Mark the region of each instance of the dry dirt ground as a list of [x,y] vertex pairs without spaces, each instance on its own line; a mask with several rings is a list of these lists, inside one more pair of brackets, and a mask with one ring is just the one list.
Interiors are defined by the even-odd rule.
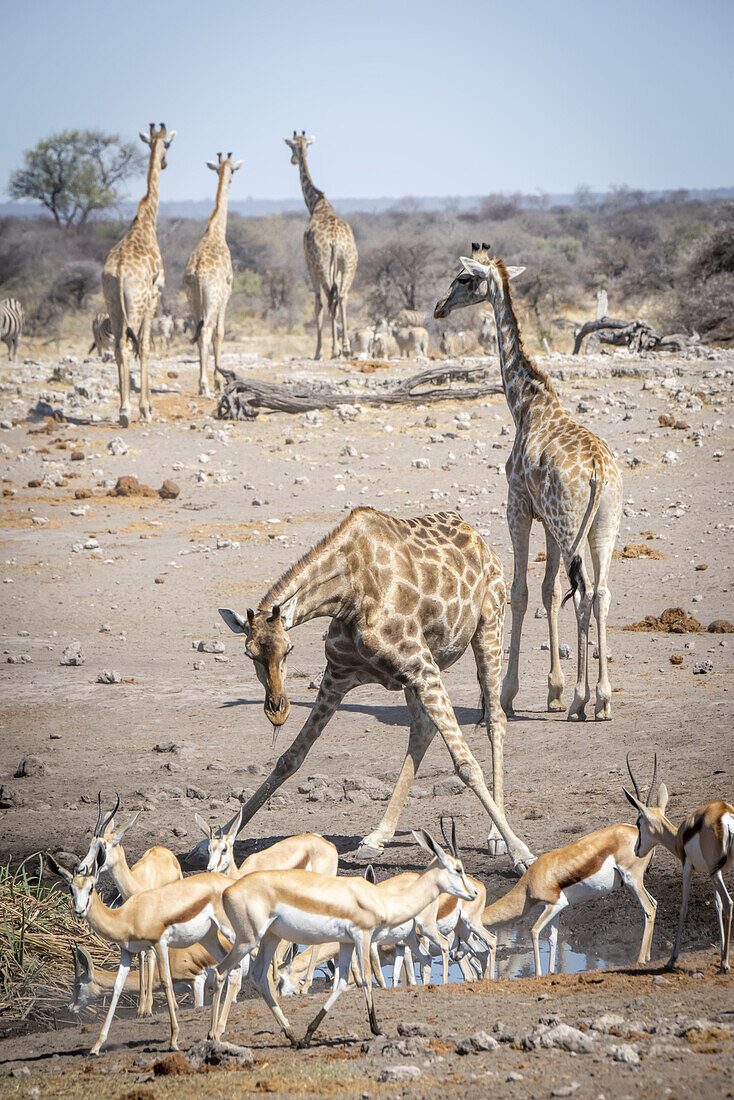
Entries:
[[[120,820],[142,807],[141,820],[128,836],[131,857],[160,842],[184,856],[200,839],[193,812],[222,823],[260,781],[306,719],[323,662],[323,620],[295,630],[288,676],[292,713],[275,746],[252,667],[215,609],[255,605],[268,584],[354,506],[368,504],[403,516],[455,508],[482,531],[512,577],[504,469],[514,430],[502,395],[478,403],[360,409],[360,386],[377,384],[354,365],[256,359],[230,346],[227,365],[267,381],[322,379],[344,387],[345,410],[307,416],[263,413],[254,423],[218,423],[213,400],[195,397],[198,370],[189,354],[153,363],[154,422],[117,428],[113,369],[96,361],[69,363],[47,357],[0,369],[0,475],[3,479],[1,857],[15,859],[38,849],[80,855],[96,818],[96,793],[123,798]],[[570,724],[546,711],[546,622],[539,616],[544,536],[534,527],[517,719],[509,724],[506,751],[507,814],[536,853],[631,815],[621,792],[628,749],[647,783],[654,750],[671,795],[669,814],[674,821],[708,798],[732,798],[732,635],[629,633],[622,626],[677,605],[703,623],[734,618],[732,589],[734,354],[712,360],[634,359],[625,353],[577,360],[543,359],[568,407],[615,448],[623,468],[626,506],[618,545],[645,545],[658,553],[614,561],[609,636],[614,715],[610,724]],[[715,920],[709,883],[695,879],[687,932],[683,974],[660,974],[672,943],[680,894],[680,872],[666,852],[656,857],[646,881],[659,906],[650,970],[589,974],[377,994],[378,1013],[393,1040],[399,1021],[429,1024],[428,1047],[392,1055],[360,1051],[369,1033],[359,993],[346,993],[312,1053],[293,1053],[284,1045],[265,1006],[245,1000],[227,1037],[253,1047],[255,1069],[135,1082],[166,1048],[167,1014],[160,1004],[154,1021],[117,1020],[99,1062],[85,1058],[92,1034],[73,1030],[24,1034],[8,1021],[0,1047],[0,1073],[28,1066],[32,1077],[2,1079],[2,1095],[82,1095],[92,1086],[100,1097],[321,1093],[498,1096],[727,1096],[734,1091],[734,984],[716,973]],[[403,697],[367,686],[349,696],[296,775],[246,827],[239,853],[304,829],[322,832],[339,846],[345,873],[362,872],[353,851],[385,809],[364,790],[344,794],[345,776],[394,782],[408,742]],[[436,829],[440,813],[454,814],[467,869],[484,880],[491,901],[514,882],[509,862],[486,855],[487,818],[470,792],[456,793],[445,748],[437,737],[424,763],[395,841],[377,864],[379,877],[423,864],[408,829]],[[643,923],[635,900],[624,892],[564,914],[562,955],[567,966],[627,966],[635,960]],[[522,1048],[523,1033],[556,1013],[563,1022],[586,1027],[604,1013],[623,1019],[594,1034],[592,1054]],[[445,675],[459,721],[483,767],[490,768],[489,744],[478,718],[475,670],[469,654]],[[124,474],[156,488],[173,478],[182,490],[176,500],[107,495]],[[496,1023],[516,1040],[482,1054],[457,1055],[456,1041]],[[528,930],[523,928],[500,973],[529,973]],[[408,1086],[377,1083],[386,1065],[416,1064],[422,1078]],[[41,397],[76,419],[58,423],[25,416]],[[183,1009],[182,1046],[205,1034],[205,1019]],[[575,650],[575,621],[568,605],[562,615],[561,640]],[[314,996],[291,1005],[299,1028],[314,1010]],[[632,1046],[640,1064],[615,1061],[614,1044]],[[65,647],[79,644],[84,664],[60,665]],[[41,774],[13,777],[22,759],[32,755]],[[396,362],[378,376],[396,380],[417,368]],[[569,700],[574,676],[571,660],[564,662]],[[113,438],[122,437],[127,453],[109,453]],[[661,413],[688,427],[661,427]],[[96,682],[105,669],[121,682]]]

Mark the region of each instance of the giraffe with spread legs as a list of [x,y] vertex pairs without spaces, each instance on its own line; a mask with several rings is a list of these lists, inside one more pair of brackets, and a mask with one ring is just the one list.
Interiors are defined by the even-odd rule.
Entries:
[[219,152],[217,164],[208,160],[207,167],[218,173],[218,185],[214,212],[210,217],[206,233],[192,253],[187,263],[183,283],[195,329],[192,343],[198,343],[200,369],[199,394],[210,396],[208,375],[209,342],[213,348],[215,389],[222,390],[222,377],[219,371],[221,346],[223,340],[226,308],[231,294],[233,273],[230,251],[226,239],[228,195],[233,174],[241,167],[243,161],[232,162],[232,153],[225,157]]
[[140,361],[141,378],[140,393],[140,416],[147,421],[151,418],[148,366],[151,326],[164,286],[164,270],[156,230],[159,195],[160,173],[166,166],[167,152],[176,135],[176,131],[167,132],[165,124],[161,123],[158,129],[151,122],[149,136],[140,132],[140,138],[150,149],[146,194],[140,202],[135,219],[124,237],[108,254],[102,273],[102,288],[114,336],[114,351],[118,370],[120,394],[120,425],[127,427],[130,421],[130,345]]
[[[285,688],[287,656],[292,648],[288,631],[319,615],[331,619],[325,646],[327,664],[313,709],[296,739],[280,758],[272,772],[243,808],[241,828],[284,781],[295,773],[348,691],[362,684],[377,683],[392,691],[403,689],[411,718],[407,754],[382,821],[362,842],[365,848],[380,849],[391,838],[418,768],[437,731],[444,739],[459,777],[472,789],[494,822],[489,849],[495,854],[507,851],[520,871],[533,859],[529,849],[513,832],[504,815],[503,754],[506,720],[500,704],[503,622],[506,591],[500,559],[455,511],[402,520],[369,508],[358,508],[280,577],[261,600],[257,611],[249,610],[244,617],[229,609],[219,609],[230,629],[245,636],[245,649],[265,690],[264,711],[274,727],[285,723],[290,707]],[[493,797],[488,790],[480,767],[461,734],[441,673],[460,658],[470,644],[474,653],[493,761]]]
[[[549,377],[525,354],[508,282],[525,268],[506,268],[502,260],[489,256],[489,246],[474,244],[471,257],[461,257],[462,270],[435,308],[435,318],[444,318],[457,308],[490,301],[495,316],[503,387],[517,432],[506,470],[508,482],[507,516],[514,556],[514,572],[511,593],[512,622],[509,660],[501,696],[503,710],[510,717],[519,687],[518,667],[522,626],[527,604],[527,569],[530,532],[533,519],[540,519],[546,535],[546,567],[542,590],[549,625],[551,666],[548,681],[548,710],[565,710],[562,696],[564,681],[559,659],[558,614],[562,605],[559,572],[561,556],[569,576],[577,620],[578,654],[576,688],[567,718],[583,721],[590,696],[587,657],[589,625],[593,608],[598,630],[599,677],[596,689],[595,718],[611,719],[611,690],[607,667],[606,623],[610,601],[608,575],[622,510],[622,480],[620,470],[608,445],[579,423],[564,408]],[[584,561],[584,545],[588,541],[595,579],[592,586]]]
[[348,357],[351,353],[348,334],[346,313],[348,296],[357,266],[358,255],[353,232],[349,224],[340,219],[322,191],[315,186],[309,173],[306,156],[307,147],[315,141],[314,137],[307,137],[304,130],[299,136],[294,129],[292,139],[284,139],[291,150],[291,164],[298,166],[303,196],[311,218],[304,234],[304,247],[307,266],[314,292],[317,335],[316,360],[321,358],[323,314],[322,292],[325,297],[331,322],[332,340],[331,358],[336,358],[339,353],[337,326],[337,310],[341,326],[341,354]]

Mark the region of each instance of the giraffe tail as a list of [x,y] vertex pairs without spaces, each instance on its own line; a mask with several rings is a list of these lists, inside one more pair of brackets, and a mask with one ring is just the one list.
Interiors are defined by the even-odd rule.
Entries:
[[602,487],[602,479],[598,475],[598,463],[594,461],[591,482],[591,491],[588,506],[580,529],[574,544],[575,552],[568,567],[568,576],[571,586],[561,602],[562,608],[568,600],[572,599],[578,590],[582,599],[586,593],[586,586],[583,573],[583,565],[582,550],[593,520],[597,510]]
[[197,343],[201,335],[203,328],[204,324],[204,320],[202,318],[197,324],[191,342],[192,345]]
[[134,355],[139,358],[139,343],[138,338],[129,323],[127,313],[125,299],[125,294],[121,272],[118,267],[118,282],[120,301],[121,315],[123,320],[125,336],[132,344]]

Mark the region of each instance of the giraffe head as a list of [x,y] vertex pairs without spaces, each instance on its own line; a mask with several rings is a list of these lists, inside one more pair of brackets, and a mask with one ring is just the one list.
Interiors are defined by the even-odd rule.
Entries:
[[503,260],[489,255],[490,245],[485,243],[472,243],[471,257],[460,257],[462,271],[451,283],[447,292],[436,305],[433,316],[438,320],[449,316],[454,310],[479,303],[503,294],[505,281],[516,277],[524,271],[524,267],[505,267]]
[[294,165],[298,165],[301,160],[305,160],[306,152],[307,147],[315,141],[315,136],[307,137],[304,129],[299,136],[294,129],[292,138],[283,139],[292,151],[291,162]]
[[265,689],[264,712],[273,726],[282,726],[288,718],[290,706],[285,689],[287,656],[293,648],[285,628],[280,606],[275,604],[270,611],[247,609],[246,619],[231,609],[219,608],[220,614],[232,631],[245,635],[245,653],[253,661],[256,674]]
[[228,151],[226,158],[221,152],[217,152],[217,162],[211,161],[206,162],[208,168],[220,174],[224,169],[230,178],[241,167],[244,162],[240,160],[236,162],[232,162],[232,153]]
[[165,169],[167,162],[166,154],[177,133],[175,130],[168,132],[164,123],[160,123],[159,127],[156,131],[155,123],[149,123],[149,135],[144,134],[141,130],[139,134],[141,141],[148,146],[154,152],[159,152],[160,156],[160,165],[161,169]]

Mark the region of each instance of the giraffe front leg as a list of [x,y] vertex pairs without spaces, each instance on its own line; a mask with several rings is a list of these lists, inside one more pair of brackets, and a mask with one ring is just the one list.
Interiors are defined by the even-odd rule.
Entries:
[[[506,716],[500,701],[501,672],[503,655],[503,627],[506,593],[504,580],[501,576],[488,586],[478,626],[471,643],[474,652],[481,692],[485,720],[492,751],[493,773],[492,795],[500,810],[504,813],[504,768],[503,757],[506,732]],[[507,855],[507,847],[494,821],[487,840],[489,855],[494,856]]]
[[413,781],[423,758],[436,732],[436,727],[424,710],[413,689],[405,688],[405,695],[410,715],[410,731],[407,752],[397,781],[385,812],[379,825],[361,841],[358,854],[374,857],[375,851],[382,851],[384,844],[394,836],[395,830]]
[[130,352],[127,346],[127,337],[124,330],[121,337],[115,341],[115,358],[118,370],[118,376],[120,396],[119,424],[126,429],[130,422],[130,369],[129,360]]
[[204,321],[199,334],[197,342],[198,346],[200,371],[198,388],[200,396],[210,397],[210,391],[208,377],[209,346],[211,334],[210,329]]
[[149,376],[150,333],[151,329],[152,315],[146,314],[141,325],[139,341],[140,353],[140,370],[141,374],[140,389],[140,413],[141,419],[147,422],[151,420],[151,410]]
[[317,344],[314,359],[319,361],[321,357],[322,343],[323,307],[320,289],[315,292],[315,316],[317,332]]
[[522,875],[534,858],[527,845],[514,834],[503,812],[497,805],[488,790],[479,764],[464,740],[438,669],[430,654],[426,651],[422,671],[414,685],[421,702],[443,738],[451,755],[456,772],[464,783],[474,792],[496,825],[504,841],[516,872]]
[[[574,697],[568,712],[567,719],[581,721],[586,719],[585,709],[590,697],[588,677],[588,635],[594,594],[582,557],[581,564],[581,586],[574,594],[573,600],[577,621],[577,680],[574,692]],[[567,568],[571,565],[569,560]]]
[[612,505],[603,497],[589,535],[589,544],[595,579],[593,609],[597,624],[599,664],[599,673],[596,690],[595,709],[595,720],[610,720],[612,716],[611,701],[611,687],[608,674],[608,659],[606,626],[611,598],[608,583],[612,554],[620,519],[621,494]]
[[341,353],[343,357],[347,358],[351,357],[351,348],[347,326],[347,295],[341,295],[339,303],[340,317],[342,329],[342,344]]
[[527,571],[530,533],[532,522],[532,515],[529,501],[524,494],[510,488],[508,496],[507,518],[513,548],[514,562],[513,579],[511,589],[511,629],[510,648],[507,671],[502,685],[501,704],[507,717],[513,717],[515,712],[513,703],[519,689],[519,660],[522,628],[528,600]]
[[564,711],[565,707],[563,700],[564,676],[561,666],[559,651],[558,618],[561,600],[561,588],[559,572],[561,555],[559,546],[550,531],[546,528],[546,566],[542,589],[543,604],[547,614],[549,633],[550,659],[550,670],[548,678],[547,710],[551,712]]

